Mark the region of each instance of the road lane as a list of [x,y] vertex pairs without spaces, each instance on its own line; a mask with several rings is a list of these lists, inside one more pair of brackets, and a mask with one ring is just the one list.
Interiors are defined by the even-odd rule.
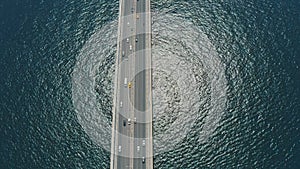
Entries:
[[[135,89],[136,93],[135,94],[135,107],[137,111],[135,112],[135,116],[138,117],[138,121],[135,126],[134,136],[135,138],[135,151],[134,153],[136,158],[134,160],[134,168],[146,168],[146,164],[142,162],[142,158],[146,156],[145,148],[142,144],[142,140],[144,140],[146,131],[145,130],[145,125],[146,119],[145,115],[146,93],[145,87],[146,79],[145,72],[146,68],[145,55],[146,57],[145,49],[146,31],[145,24],[145,19],[144,15],[145,11],[145,0],[139,0],[137,3],[136,10],[138,17],[137,19],[136,30],[140,33],[135,36],[138,41],[136,47],[136,53],[137,51],[136,59],[136,63],[135,65],[136,69],[135,84],[136,82]],[[137,149],[138,145],[140,148],[139,152]]]
[[[130,166],[130,139],[129,141],[130,135],[130,125],[128,125],[128,118],[130,118],[130,105],[131,105],[129,97],[130,97],[129,88],[124,84],[124,80],[126,77],[128,82],[130,78],[130,69],[129,71],[130,65],[129,55],[132,53],[129,49],[130,42],[127,42],[126,37],[131,34],[132,21],[129,16],[131,15],[131,9],[133,5],[132,1],[123,1],[124,8],[122,18],[122,23],[121,28],[123,31],[120,38],[121,42],[119,54],[119,59],[123,62],[120,66],[120,82],[119,87],[120,91],[119,98],[119,107],[122,101],[122,108],[119,108],[118,115],[119,119],[118,124],[119,122],[119,130],[118,128],[119,136],[117,142],[118,142],[117,147],[121,146],[122,149],[120,153],[117,158],[118,164],[117,168],[122,168]],[[126,122],[126,126],[124,126],[124,121]],[[124,56],[123,54],[124,51]]]

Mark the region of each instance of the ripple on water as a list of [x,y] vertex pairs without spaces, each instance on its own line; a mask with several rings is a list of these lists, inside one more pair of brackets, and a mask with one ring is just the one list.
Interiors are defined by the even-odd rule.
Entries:
[[[152,56],[153,54],[153,95],[154,125],[154,144],[155,154],[159,154],[174,149],[179,142],[183,140],[190,131],[196,121],[201,121],[201,128],[198,132],[198,142],[205,142],[216,128],[225,106],[226,98],[225,88],[226,82],[223,66],[220,61],[214,47],[205,34],[195,27],[192,23],[174,15],[170,15],[154,14]],[[72,90],[73,102],[77,112],[78,119],[83,128],[93,141],[99,145],[103,146],[106,150],[110,150],[111,125],[112,87],[114,72],[114,60],[116,44],[116,40],[117,22],[112,22],[94,34],[82,49],[73,72],[73,81]]]

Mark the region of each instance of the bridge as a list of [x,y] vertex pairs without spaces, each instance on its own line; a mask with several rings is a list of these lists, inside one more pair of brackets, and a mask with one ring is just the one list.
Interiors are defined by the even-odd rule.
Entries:
[[153,169],[153,154],[152,131],[152,89],[151,52],[151,21],[150,0],[119,0],[119,19],[117,51],[115,74],[114,84],[113,111],[111,150],[111,154],[110,169],[116,169],[126,168],[135,169]]

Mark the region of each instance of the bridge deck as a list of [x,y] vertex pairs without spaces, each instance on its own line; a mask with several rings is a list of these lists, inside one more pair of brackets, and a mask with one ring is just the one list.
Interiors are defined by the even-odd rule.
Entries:
[[152,131],[152,81],[151,58],[151,25],[150,2],[149,0],[136,0],[130,1],[120,0],[119,15],[119,22],[115,79],[113,106],[112,136],[111,149],[111,162],[110,169],[125,168],[153,168],[153,154]]

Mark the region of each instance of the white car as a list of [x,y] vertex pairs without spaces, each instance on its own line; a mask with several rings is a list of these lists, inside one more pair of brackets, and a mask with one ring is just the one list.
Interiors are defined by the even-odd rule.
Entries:
[[132,49],[132,45],[130,45],[129,49],[130,47],[130,52]]
[[142,145],[145,146],[145,140],[142,140]]
[[132,124],[131,123],[131,119],[129,117],[128,121],[128,125]]
[[119,145],[118,150],[120,153],[121,151],[121,145]]
[[140,150],[140,146],[137,146],[137,152],[141,151]]
[[126,42],[129,43],[129,38],[128,39],[127,37]]
[[123,105],[122,101],[121,100],[120,105],[121,109]]

